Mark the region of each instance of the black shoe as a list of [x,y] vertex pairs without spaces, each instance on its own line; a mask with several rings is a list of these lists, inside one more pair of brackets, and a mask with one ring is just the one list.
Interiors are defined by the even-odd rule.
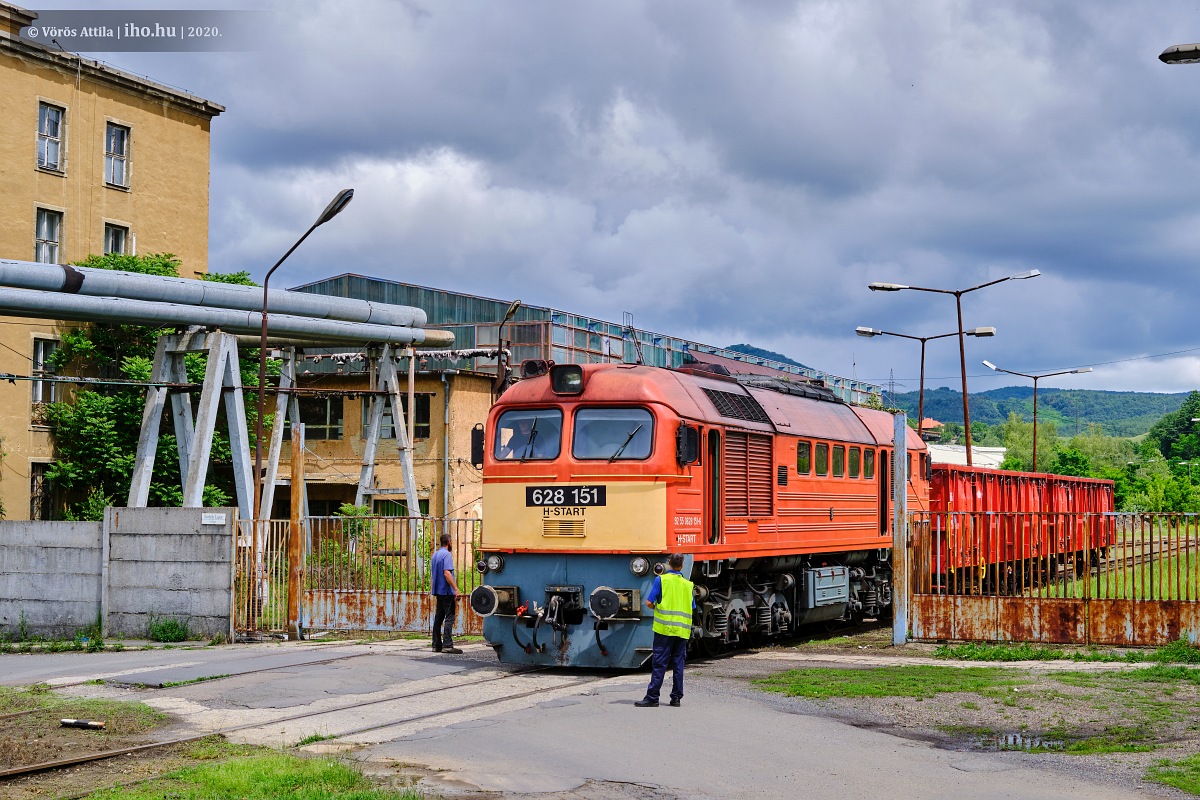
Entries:
[[669,706],[674,707],[681,707],[681,700],[676,698],[672,698],[669,703]]
[[634,705],[639,708],[652,707],[658,707],[660,703],[656,700],[645,698],[643,700],[635,701]]
[[464,652],[460,649],[455,647],[444,648],[441,652],[448,654],[461,654]]
[[442,652],[442,648],[440,647],[432,647],[432,652],[438,653]]

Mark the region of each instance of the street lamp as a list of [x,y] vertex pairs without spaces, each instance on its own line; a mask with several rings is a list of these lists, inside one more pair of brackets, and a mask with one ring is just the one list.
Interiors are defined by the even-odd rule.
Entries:
[[961,301],[962,295],[1006,281],[1030,279],[1040,275],[1040,270],[1034,269],[1023,273],[1004,277],[962,290],[949,290],[912,286],[901,284],[878,282],[869,284],[868,288],[874,291],[891,291],[911,290],[954,295],[956,299],[960,360],[967,467],[973,464],[965,354],[965,332],[962,325]]
[[263,491],[262,452],[263,428],[263,420],[265,412],[265,396],[267,339],[268,335],[268,286],[271,275],[316,228],[327,222],[343,210],[353,197],[354,189],[344,189],[328,204],[314,223],[267,272],[263,282],[263,300],[261,319],[255,454],[256,473],[255,475],[254,520],[260,519],[262,514],[261,506]]
[[1182,44],[1168,47],[1159,55],[1159,60],[1168,64],[1179,64],[1200,63],[1200,44]]
[[[887,335],[919,341],[921,345],[918,414],[918,436],[922,435],[923,413],[923,401],[925,354],[926,341],[958,335],[954,332],[933,336],[921,337],[886,331],[861,326],[856,329],[856,334],[867,338],[883,335]],[[964,331],[964,335],[980,337],[990,337],[995,335],[996,329],[992,327],[980,327]]]
[[1028,378],[1033,380],[1033,472],[1038,471],[1037,458],[1037,385],[1040,378],[1070,374],[1076,374],[1089,373],[1093,371],[1091,367],[1086,367],[1049,373],[1029,374],[1017,372],[1000,368],[986,360],[981,363],[992,370],[1016,376]]

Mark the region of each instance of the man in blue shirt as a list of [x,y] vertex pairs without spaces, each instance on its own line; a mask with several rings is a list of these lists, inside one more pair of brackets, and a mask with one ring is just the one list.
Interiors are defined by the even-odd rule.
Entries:
[[686,561],[682,553],[672,553],[668,559],[668,570],[656,578],[645,599],[645,605],[654,611],[652,668],[651,679],[644,698],[633,704],[638,707],[658,707],[661,688],[668,668],[672,670],[673,682],[669,705],[675,707],[680,706],[683,693],[683,678],[686,656],[686,648],[692,632],[692,624],[695,605],[693,583],[683,577],[681,571]]
[[454,566],[451,548],[451,533],[442,533],[440,537],[440,547],[433,556],[431,564],[431,593],[435,596],[436,608],[432,634],[434,652],[461,654],[462,650],[454,647],[452,640],[455,612],[455,601],[458,591],[454,575]]

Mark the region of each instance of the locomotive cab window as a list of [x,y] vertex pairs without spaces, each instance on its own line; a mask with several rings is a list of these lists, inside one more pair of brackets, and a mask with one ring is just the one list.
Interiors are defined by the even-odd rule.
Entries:
[[845,446],[838,445],[833,447],[833,475],[836,477],[842,477],[845,472]]
[[875,472],[875,451],[871,449],[864,450],[863,473],[863,478],[873,481]]
[[860,448],[849,448],[849,469],[848,476],[851,478],[858,478],[860,473],[861,452]]
[[816,457],[815,462],[816,474],[823,476],[828,474],[829,470],[829,444],[819,443],[816,446]]
[[808,475],[811,470],[811,443],[806,441],[800,441],[797,445],[797,473],[801,475]]
[[631,460],[645,459],[651,454],[654,428],[652,415],[648,410],[637,408],[584,408],[577,411],[574,420],[572,454],[576,459]]
[[515,409],[503,412],[497,423],[493,457],[499,460],[553,459],[558,456],[561,444],[562,412],[558,409]]

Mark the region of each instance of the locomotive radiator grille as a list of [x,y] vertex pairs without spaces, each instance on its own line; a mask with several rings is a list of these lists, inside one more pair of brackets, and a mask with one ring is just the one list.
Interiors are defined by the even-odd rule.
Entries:
[[586,528],[584,520],[565,520],[543,519],[543,525],[542,536],[548,538],[586,538]]

